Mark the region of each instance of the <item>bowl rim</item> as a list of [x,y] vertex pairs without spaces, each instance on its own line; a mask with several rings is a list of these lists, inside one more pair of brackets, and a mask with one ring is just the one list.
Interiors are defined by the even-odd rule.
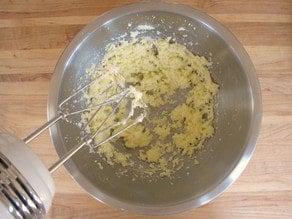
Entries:
[[[150,11],[159,11],[173,13],[200,20],[205,25],[209,28],[215,30],[221,34],[241,63],[246,73],[250,86],[250,91],[252,99],[252,115],[250,129],[248,133],[248,139],[241,157],[235,166],[225,178],[216,186],[212,188],[203,195],[198,198],[189,199],[175,205],[163,206],[155,206],[127,203],[116,199],[104,193],[94,186],[84,177],[80,175],[74,163],[70,161],[64,164],[69,173],[76,182],[80,185],[94,198],[104,203],[113,207],[133,213],[151,215],[161,215],[177,213],[199,207],[211,201],[225,191],[241,174],[247,165],[255,149],[256,143],[260,130],[262,115],[262,107],[261,92],[259,83],[254,66],[248,54],[241,44],[229,30],[213,18],[203,12],[186,5],[174,3],[160,2],[151,2],[139,2],[129,4],[115,8],[97,17],[87,25],[76,35],[63,52],[55,67],[53,75],[50,84],[47,108],[47,116],[48,120],[56,116],[55,106],[57,105],[58,93],[58,88],[60,87],[66,65],[70,60],[81,44],[94,31],[100,26],[110,21],[119,17],[134,13]],[[58,133],[57,127],[51,127],[50,132],[51,138],[54,145],[59,156],[65,153],[63,150],[55,146],[61,143],[57,137]]]

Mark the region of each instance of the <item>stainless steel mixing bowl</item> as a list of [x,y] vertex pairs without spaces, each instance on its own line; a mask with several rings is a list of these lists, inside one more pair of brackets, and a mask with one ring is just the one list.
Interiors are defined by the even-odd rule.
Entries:
[[[200,206],[212,200],[226,189],[241,173],[247,164],[254,150],[260,127],[262,108],[260,90],[254,67],[248,55],[242,46],[230,32],[218,22],[204,13],[184,5],[159,2],[150,2],[146,3],[136,3],[114,9],[98,17],[84,28],[76,36],[65,50],[56,66],[51,83],[48,104],[48,119],[54,117],[57,113],[57,105],[74,90],[84,79],[85,70],[93,63],[98,64],[105,52],[105,47],[108,43],[116,41],[119,36],[129,40],[129,34],[124,34],[135,30],[138,25],[149,25],[154,26],[156,30],[149,30],[140,35],[156,38],[170,36],[176,39],[178,43],[184,44],[194,53],[211,59],[213,63],[211,70],[213,79],[220,85],[220,90],[217,98],[216,117],[215,125],[216,129],[214,136],[207,141],[204,149],[198,153],[199,166],[190,164],[190,160],[185,160],[192,166],[187,170],[183,169],[176,174],[171,184],[169,178],[162,178],[156,182],[151,182],[140,179],[133,181],[131,176],[116,177],[115,168],[108,166],[95,154],[90,154],[88,148],[84,148],[64,165],[75,180],[95,198],[114,207],[136,213],[145,214],[169,214],[183,211]],[[58,154],[62,155],[78,142],[79,129],[73,125],[62,122],[50,129],[52,138]],[[103,163],[104,168],[100,169],[97,162]]]

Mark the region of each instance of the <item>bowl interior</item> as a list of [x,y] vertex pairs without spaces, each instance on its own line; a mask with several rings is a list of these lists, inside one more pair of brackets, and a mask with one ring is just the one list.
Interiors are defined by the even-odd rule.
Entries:
[[[116,16],[108,14],[92,22],[89,28],[85,28],[79,37],[81,39],[71,42],[76,45],[69,46],[57,65],[54,75],[59,81],[53,80],[54,84],[50,95],[49,117],[55,116],[57,109],[57,104],[70,95],[72,90],[84,82],[85,69],[93,63],[98,64],[104,55],[106,44],[122,39],[130,39],[130,32],[135,31],[138,25],[152,25],[155,29],[142,32],[137,37],[149,36],[153,38],[159,38],[172,37],[179,43],[184,45],[195,54],[204,56],[213,62],[211,69],[213,80],[219,84],[220,88],[217,99],[215,126],[216,128],[214,136],[205,143],[205,149],[196,154],[200,165],[191,164],[191,169],[178,171],[173,180],[166,178],[151,182],[148,180],[136,178],[133,182],[133,176],[116,176],[117,169],[107,165],[97,154],[90,154],[87,147],[83,148],[71,159],[65,165],[75,180],[93,196],[100,200],[116,207],[141,213],[162,213],[156,209],[169,208],[176,206],[183,206],[167,212],[184,210],[178,208],[185,208],[198,206],[210,200],[212,191],[220,190],[223,182],[230,184],[234,179],[230,178],[232,172],[244,155],[250,143],[250,134],[254,113],[254,100],[251,86],[246,67],[242,62],[234,45],[230,45],[223,34],[210,23],[208,16],[194,10],[185,14],[163,10],[139,11],[121,13]],[[73,125],[61,122],[50,130],[57,151],[60,156],[78,142],[79,129]],[[191,159],[187,158],[186,163],[193,163]],[[104,168],[100,169],[98,163],[102,164]]]

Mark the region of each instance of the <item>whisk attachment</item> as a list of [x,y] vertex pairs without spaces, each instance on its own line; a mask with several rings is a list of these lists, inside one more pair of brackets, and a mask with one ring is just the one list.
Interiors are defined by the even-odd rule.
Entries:
[[[141,93],[137,91],[134,87],[130,87],[120,92],[113,95],[106,101],[96,105],[86,108],[88,109],[81,112],[92,111],[92,114],[88,120],[82,124],[80,126],[83,136],[79,144],[76,145],[70,150],[53,165],[49,169],[50,172],[53,172],[65,162],[81,148],[86,145],[93,149],[113,139],[122,133],[136,124],[143,121],[146,115],[146,104],[142,101],[142,97]],[[118,111],[126,109],[126,115],[122,114],[123,118],[116,122]],[[100,121],[94,130],[90,130],[90,125],[95,118]],[[109,107],[111,111],[109,111],[104,107]],[[104,113],[108,113],[105,115]]]
[[[54,164],[49,168],[49,172],[53,172],[84,146],[87,145],[92,149],[97,147],[104,143],[109,141],[116,137],[123,132],[138,123],[143,121],[146,115],[146,105],[142,99],[142,93],[137,90],[132,86],[127,86],[122,75],[119,74],[116,69],[111,69],[111,71],[101,72],[88,84],[76,90],[73,94],[69,96],[60,103],[58,107],[58,115],[49,121],[27,137],[23,141],[28,143],[52,125],[61,120],[68,122],[76,123],[76,116],[82,119],[76,124],[79,126],[81,135],[81,141],[70,150]],[[89,93],[93,93],[90,98],[85,95],[89,95]],[[88,114],[86,119],[83,118],[85,114]],[[82,106],[78,108],[77,105]]]

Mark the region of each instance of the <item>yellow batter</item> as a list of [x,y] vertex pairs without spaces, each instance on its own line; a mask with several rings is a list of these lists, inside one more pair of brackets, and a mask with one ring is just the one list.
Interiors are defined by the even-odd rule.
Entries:
[[[193,156],[197,150],[202,148],[205,140],[213,135],[214,131],[213,125],[214,113],[214,97],[218,90],[218,85],[213,82],[208,69],[211,65],[204,57],[200,57],[193,54],[184,46],[176,43],[172,43],[167,39],[144,39],[142,40],[134,40],[130,42],[121,42],[117,45],[113,44],[108,47],[106,54],[98,68],[98,70],[110,69],[115,68],[125,79],[126,83],[132,85],[137,89],[142,92],[144,101],[148,106],[148,115],[143,122],[129,129],[119,136],[126,150],[121,150],[114,145],[115,141],[107,143],[97,148],[98,153],[102,155],[109,165],[119,165],[131,167],[136,170],[142,167],[141,174],[161,176],[170,176],[184,166],[183,162],[184,156]],[[105,87],[104,83],[90,89],[86,96],[88,100],[97,93],[100,92],[100,87]],[[93,121],[90,125],[90,131],[94,131],[97,125]],[[95,69],[89,67],[88,72],[94,74]],[[83,118],[87,118],[91,113],[83,114]]]

